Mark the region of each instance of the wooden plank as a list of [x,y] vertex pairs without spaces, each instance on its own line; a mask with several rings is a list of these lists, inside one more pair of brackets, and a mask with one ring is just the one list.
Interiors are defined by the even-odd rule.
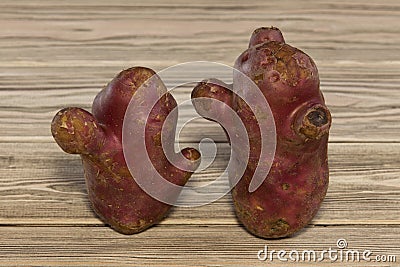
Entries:
[[[59,149],[55,143],[44,143],[39,145],[30,143],[0,143],[0,224],[26,224],[35,225],[46,224],[61,225],[86,224],[97,225],[101,223],[92,212],[87,197],[82,168],[79,157],[66,154]],[[400,144],[338,144],[334,143],[329,145],[330,179],[330,185],[327,196],[318,214],[312,223],[316,225],[357,224],[400,224]],[[205,206],[194,208],[175,208],[162,224],[237,224],[230,198],[227,196],[216,202]],[[197,174],[192,177],[192,186],[207,183],[217,178],[223,171],[229,159],[229,147],[226,143],[217,144],[218,148],[217,158],[209,168]],[[212,158],[204,158],[204,161],[210,161]],[[191,144],[181,144],[186,147]]]
[[[331,142],[399,142],[400,123],[398,86],[400,74],[400,39],[398,18],[400,14],[400,8],[397,1],[385,1],[348,2],[344,1],[322,1],[304,2],[293,5],[291,1],[256,1],[250,5],[234,1],[211,1],[209,6],[193,3],[180,3],[166,4],[156,1],[140,4],[129,1],[120,1],[110,5],[107,1],[41,2],[23,2],[2,1],[0,23],[4,29],[0,32],[0,141],[7,142],[51,142],[48,126],[53,115],[59,108],[72,105],[89,108],[96,93],[121,69],[134,65],[145,65],[159,70],[167,66],[185,61],[206,60],[221,62],[230,65],[241,51],[246,47],[249,35],[255,27],[273,24],[283,29],[287,41],[304,50],[314,58],[320,70],[323,90],[333,114],[334,123],[332,129]],[[192,126],[205,128],[211,137],[222,140],[219,127],[207,128],[205,121]],[[189,131],[185,142],[198,141],[197,131]],[[185,30],[189,22],[191,30]]]
[[[93,1],[86,1],[81,4],[63,4],[48,2],[27,4],[2,2],[2,16],[0,21],[4,28],[0,35],[0,47],[4,53],[0,65],[27,64],[49,65],[59,62],[81,64],[87,64],[104,61],[148,61],[179,62],[191,60],[211,60],[231,63],[247,44],[249,34],[255,27],[273,24],[283,29],[288,40],[308,51],[317,61],[334,60],[378,63],[376,62],[399,60],[398,50],[399,28],[397,21],[400,11],[399,4],[389,1],[354,3],[350,4],[342,1],[322,1],[304,2],[293,6],[291,1],[268,2],[264,1],[255,1],[250,5],[238,2],[215,1],[212,6],[185,3],[185,5],[152,3],[142,4],[124,2],[111,5],[107,2]],[[372,31],[375,38],[369,38]],[[190,22],[190,30],[185,29]]]
[[[91,102],[102,86],[100,80],[103,80],[103,86],[111,77],[100,79],[99,75],[113,75],[115,70],[94,74],[97,68],[85,68],[74,77],[76,70],[58,68],[57,70],[46,68],[44,73],[30,73],[30,69],[20,70],[17,75],[6,72],[0,82],[0,128],[0,141],[5,142],[10,141],[35,141],[40,137],[43,142],[52,142],[49,129],[51,120],[54,115],[59,109],[69,106],[77,106],[90,110]],[[400,92],[396,86],[399,82],[400,67],[397,74],[393,74],[390,78],[368,78],[366,72],[362,78],[350,78],[341,80],[332,77],[322,81],[321,87],[324,92],[328,107],[330,108],[333,116],[333,124],[330,137],[331,142],[400,142],[400,105],[397,100],[400,96]],[[226,141],[222,129],[217,125],[202,119],[198,119],[187,124],[186,134],[181,136],[180,140],[184,142],[191,142],[198,141],[202,137],[207,136],[219,142]],[[193,86],[183,86],[173,91],[176,98],[179,103],[185,100],[190,100],[190,93]],[[180,109],[179,125],[182,125],[194,116],[198,116],[191,105]],[[11,81],[20,76],[18,86]],[[63,75],[57,78],[57,71],[66,71]],[[166,83],[170,84],[175,80],[172,78]],[[204,131],[196,131],[200,126]],[[86,80],[83,74],[89,75]]]
[[[313,262],[309,262],[307,253],[304,261],[300,258],[304,250],[313,250],[319,259],[322,250],[338,249],[336,244],[338,239],[346,239],[348,246],[343,250],[344,256],[342,261],[338,260],[334,263],[343,266],[395,266],[397,262],[367,262],[362,260],[353,262],[351,256],[347,262],[345,254],[350,250],[361,252],[367,250],[371,251],[370,259],[374,259],[379,255],[394,255],[399,262],[400,232],[400,226],[362,226],[308,227],[292,238],[276,240],[265,240],[254,237],[240,227],[223,225],[210,227],[202,225],[185,226],[179,225],[170,226],[162,225],[133,236],[124,236],[104,227],[0,227],[0,265],[7,266],[184,266],[287,266],[291,264],[298,266],[310,266]],[[266,245],[269,252],[282,250],[289,252],[296,249],[300,254],[298,262],[289,261],[285,262],[280,261],[275,252],[273,260],[260,261],[257,257],[258,250],[264,250]],[[326,253],[324,260],[317,262],[318,266],[332,266],[332,262]]]

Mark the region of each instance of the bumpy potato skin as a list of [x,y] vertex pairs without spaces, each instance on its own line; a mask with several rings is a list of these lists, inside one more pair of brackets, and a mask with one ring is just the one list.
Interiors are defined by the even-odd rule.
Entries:
[[[89,198],[93,208],[100,218],[120,233],[131,234],[140,232],[157,223],[165,217],[171,206],[154,199],[143,191],[137,184],[131,175],[125,161],[122,148],[122,125],[126,109],[132,97],[143,83],[155,74],[151,69],[140,67],[135,67],[123,71],[112,80],[96,97],[93,104],[93,115],[81,108],[67,108],[58,112],[52,121],[51,130],[56,141],[65,152],[75,154],[80,154],[82,159]],[[171,165],[164,155],[160,142],[154,142],[161,130],[165,118],[177,104],[172,96],[167,93],[157,103],[151,111],[146,129],[146,146],[149,156],[154,163],[156,170],[167,180],[178,185],[184,185],[190,177],[191,173],[179,169]],[[200,154],[196,149],[186,148],[181,153],[193,164],[192,169],[197,165]],[[158,81],[160,88],[164,88],[162,82]],[[153,118],[162,118],[157,120]]]
[[[276,127],[277,143],[275,155],[270,172],[261,185],[255,192],[249,192],[249,185],[257,166],[265,164],[259,157],[261,149],[261,137],[259,128],[251,110],[236,93],[240,93],[244,98],[252,96],[248,88],[241,88],[235,93],[214,84],[206,85],[202,83],[195,88],[192,94],[193,99],[200,96],[204,97],[215,98],[214,92],[218,92],[218,98],[224,101],[228,95],[230,100],[224,102],[235,110],[244,123],[249,134],[250,152],[249,158],[241,158],[241,153],[236,153],[241,161],[248,160],[246,171],[242,178],[232,191],[232,196],[237,216],[249,232],[257,236],[265,238],[277,238],[289,236],[298,231],[308,224],[316,214],[325,196],[328,185],[328,172],[327,150],[328,134],[331,123],[331,114],[325,105],[323,96],[319,88],[319,78],[317,68],[311,58],[303,52],[285,43],[281,32],[276,28],[260,28],[255,30],[250,40],[249,48],[240,55],[236,61],[235,68],[248,76],[256,83],[268,102],[274,117]],[[207,110],[201,107],[195,107],[201,115],[207,116]]]

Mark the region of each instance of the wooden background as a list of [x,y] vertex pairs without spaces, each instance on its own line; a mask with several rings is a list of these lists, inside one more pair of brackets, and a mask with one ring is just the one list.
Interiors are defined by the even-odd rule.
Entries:
[[[396,255],[397,263],[379,262],[333,263],[334,266],[400,266],[400,90],[400,4],[399,0],[249,1],[223,1],[219,0],[195,1],[101,1],[1,0],[0,8],[0,266],[173,266],[177,265],[208,266],[309,266],[309,263],[283,263],[278,260],[263,262],[257,260],[257,252],[266,245],[275,250],[312,249],[319,251],[336,247],[337,238],[345,238],[350,249],[372,250],[374,255]],[[50,133],[50,122],[56,111],[64,107],[77,106],[89,109],[94,96],[119,70],[140,64],[158,70],[177,63],[200,60],[214,61],[232,65],[237,56],[246,48],[250,34],[257,26],[278,26],[284,33],[287,42],[305,51],[315,59],[320,72],[321,86],[333,115],[333,124],[329,146],[330,186],[325,200],[317,216],[308,227],[293,237],[279,240],[262,240],[247,233],[235,218],[228,196],[212,204],[196,208],[175,208],[167,219],[158,225],[138,235],[126,236],[116,233],[101,222],[91,210],[88,201],[79,157],[63,153],[54,142]],[[220,152],[215,162],[209,169],[193,176],[194,181],[212,180],[224,169],[229,157],[226,142],[220,128],[211,122],[199,121],[194,125],[189,125],[179,138],[182,145],[199,142],[200,138],[209,136],[219,142]],[[190,92],[189,88],[174,94],[179,100],[188,99]],[[315,266],[329,266],[331,262],[327,259]],[[197,130],[199,125],[204,129],[203,135]],[[186,117],[182,112],[180,122]]]

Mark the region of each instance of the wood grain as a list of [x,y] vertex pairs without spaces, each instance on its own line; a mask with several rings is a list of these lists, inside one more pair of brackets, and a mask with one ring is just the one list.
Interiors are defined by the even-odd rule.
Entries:
[[[102,224],[91,211],[87,197],[82,168],[79,156],[67,155],[53,143],[34,144],[28,143],[13,144],[9,143],[0,143],[0,151],[4,151],[0,157],[0,176],[3,177],[0,184],[0,224],[39,224],[43,221],[47,224]],[[400,224],[400,144],[382,144],[378,143],[370,144],[348,144],[332,143],[329,147],[330,177],[330,186],[325,200],[313,223],[317,225],[354,224]],[[207,206],[191,208],[175,208],[163,224],[237,224],[229,195],[220,200]],[[211,166],[205,170],[192,176],[191,187],[213,181],[223,172],[229,159],[230,150],[228,144],[217,144],[218,154]],[[209,162],[213,158],[205,158],[203,160]],[[180,144],[184,147],[195,144]]]
[[[50,73],[34,75],[28,75],[23,72],[18,74],[19,85],[12,85],[10,80],[15,80],[15,77],[6,77],[0,82],[0,105],[2,109],[0,116],[0,141],[4,142],[11,141],[33,141],[40,137],[42,142],[52,142],[49,130],[49,124],[52,118],[59,109],[69,106],[78,106],[89,110],[94,97],[111,78],[105,76],[102,83],[99,78],[88,78],[87,82],[80,74],[71,81],[66,76],[73,77],[76,70],[59,69],[47,69]],[[394,84],[389,83],[386,79],[376,79],[376,84],[371,85],[372,79],[368,78],[355,82],[350,79],[338,81],[332,78],[323,80],[321,86],[333,117],[333,123],[330,141],[335,142],[399,142],[400,122],[400,108],[399,104],[400,92],[396,86],[400,80],[400,67],[399,72],[393,75]],[[199,141],[199,131],[192,130],[200,127],[212,138],[218,141],[225,141],[223,132],[218,126],[205,120],[197,120],[188,124],[189,129],[187,135],[180,137],[183,142]],[[183,86],[173,91],[178,102],[190,99],[190,93],[193,87]],[[193,107],[186,107],[180,111],[179,123],[183,124],[191,118],[190,114],[195,114]],[[120,70],[110,70],[106,75],[113,75]],[[87,73],[95,70],[81,69],[79,73]],[[165,83],[169,84],[176,81],[172,78]],[[63,73],[63,78],[56,72]],[[3,86],[1,83],[10,83]]]
[[[267,266],[311,266],[308,262],[286,264],[275,258],[273,262],[259,262],[255,254],[266,245],[276,250],[309,249],[321,250],[335,247],[337,238],[345,238],[353,249],[371,249],[375,254],[396,255],[399,263],[400,231],[400,57],[400,2],[396,0],[380,0],[260,1],[211,0],[195,1],[176,0],[170,1],[151,0],[147,1],[63,0],[2,0],[0,7],[0,266]],[[71,105],[89,109],[94,96],[119,70],[137,65],[150,67],[158,71],[178,63],[202,60],[217,62],[231,66],[236,58],[247,46],[249,36],[256,27],[271,25],[279,27],[284,33],[286,41],[311,55],[319,69],[322,90],[333,116],[329,147],[330,185],[327,196],[318,214],[307,228],[294,237],[280,240],[261,240],[247,233],[236,220],[229,196],[209,205],[196,208],[175,208],[161,224],[135,236],[123,236],[106,227],[92,212],[88,201],[79,157],[65,154],[55,144],[50,133],[50,121],[57,110]],[[192,185],[210,182],[221,173],[229,160],[229,149],[224,133],[218,125],[198,118],[187,125],[178,137],[181,146],[197,145],[202,138],[211,138],[217,143],[218,155],[211,167],[192,177]],[[191,86],[187,85],[172,92],[179,103],[190,98]],[[344,266],[398,266],[394,262],[353,262]],[[180,109],[179,126],[195,115],[189,106]],[[170,84],[203,72],[194,70],[164,81]],[[316,266],[329,266],[331,261],[325,260]],[[224,76],[216,70],[214,77]]]
[[[378,255],[393,255],[399,257],[398,249],[400,242],[397,237],[400,233],[400,228],[396,226],[362,226],[310,227],[305,229],[292,238],[277,240],[263,240],[250,235],[243,229],[239,227],[222,225],[218,226],[195,225],[191,226],[173,225],[163,225],[152,228],[141,234],[130,236],[125,236],[101,227],[0,227],[0,263],[22,266],[167,266],[244,266],[287,266],[292,264],[296,266],[310,266],[310,262],[305,261],[281,263],[275,256],[273,261],[259,261],[256,253],[267,245],[269,251],[274,250],[298,251],[315,250],[319,256],[322,250],[337,249],[336,243],[338,239],[345,238],[348,244],[348,249],[361,251],[372,250],[371,260]],[[338,262],[338,266],[394,266],[389,263],[365,262]],[[326,257],[324,261],[318,262],[318,266],[332,266],[331,261]]]
[[[400,27],[398,21],[400,10],[398,3],[391,1],[349,3],[325,1],[292,5],[287,1],[270,3],[261,1],[251,6],[232,1],[218,1],[209,6],[194,4],[181,5],[177,4],[170,5],[154,2],[143,4],[122,1],[111,6],[107,2],[97,5],[89,2],[69,4],[44,1],[36,6],[26,2],[18,3],[3,1],[0,5],[2,12],[0,23],[4,27],[0,34],[0,106],[2,110],[0,117],[0,141],[51,141],[47,125],[56,111],[62,107],[73,105],[88,108],[97,92],[121,69],[135,65],[144,65],[158,70],[177,63],[200,60],[216,61],[230,65],[247,45],[247,39],[253,29],[259,25],[273,24],[283,29],[288,42],[304,50],[314,58],[320,70],[321,86],[334,119],[331,136],[331,142],[399,142],[400,120],[399,92],[400,62]],[[177,98],[188,98],[189,89],[177,92]],[[213,127],[209,135],[219,138]],[[196,137],[188,137],[184,141],[195,141]],[[191,30],[184,30],[189,22]]]

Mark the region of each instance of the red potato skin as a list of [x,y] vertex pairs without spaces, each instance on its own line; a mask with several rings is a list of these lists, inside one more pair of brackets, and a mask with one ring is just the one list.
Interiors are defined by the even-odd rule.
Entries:
[[[156,200],[144,192],[137,184],[133,178],[126,164],[122,148],[122,128],[125,112],[132,97],[143,83],[155,74],[153,70],[141,67],[135,67],[123,71],[112,80],[96,97],[93,103],[93,115],[80,108],[67,108],[60,111],[55,115],[51,125],[51,131],[57,143],[66,153],[81,154],[89,199],[96,214],[106,223],[120,233],[129,234],[138,233],[159,222],[166,216],[171,206]],[[165,156],[159,138],[159,134],[166,117],[176,106],[175,99],[167,92],[157,103],[152,110],[146,125],[146,148],[156,170],[166,179],[174,184],[183,186],[188,180],[192,173],[181,170],[171,165]],[[188,168],[194,169],[198,166],[199,152],[192,148],[186,148],[180,152],[190,161]],[[174,138],[175,125],[166,136]],[[158,86],[166,91],[160,79]]]
[[[262,92],[269,104],[274,117],[276,128],[276,149],[270,172],[257,190],[249,193],[249,185],[257,166],[267,164],[259,158],[261,149],[261,138],[259,126],[250,109],[237,94],[221,86],[212,83],[202,82],[192,91],[192,98],[203,97],[215,98],[224,102],[235,110],[243,122],[247,130],[251,149],[249,158],[242,158],[240,153],[236,153],[239,161],[248,160],[246,171],[241,179],[232,190],[232,196],[237,216],[248,231],[257,236],[264,238],[279,238],[289,236],[306,226],[316,214],[326,194],[329,177],[327,154],[328,135],[331,122],[331,114],[325,105],[323,96],[319,88],[319,78],[317,69],[312,59],[303,52],[291,46],[286,44],[279,29],[273,27],[256,29],[250,39],[249,48],[240,55],[236,61],[235,68],[250,77]],[[195,106],[196,110],[203,116],[207,117],[209,113],[219,113],[224,112],[209,109],[204,106]],[[252,94],[248,88],[238,88],[245,99]]]

